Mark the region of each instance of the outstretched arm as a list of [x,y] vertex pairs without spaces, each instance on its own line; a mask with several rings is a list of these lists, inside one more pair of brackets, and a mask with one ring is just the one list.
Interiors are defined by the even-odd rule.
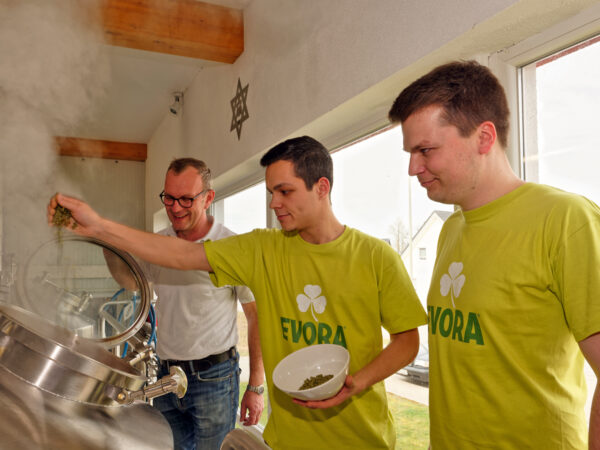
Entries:
[[[589,425],[589,442],[588,446],[589,450],[600,450],[600,387],[597,380],[592,402]],[[600,332],[578,342],[583,354],[595,373],[597,378],[600,378]]]
[[183,270],[197,270],[212,271],[205,254],[203,244],[191,242],[173,237],[163,236],[139,230],[111,221],[100,216],[87,204],[80,200],[60,194],[56,194],[51,199],[47,207],[47,214],[48,222],[51,226],[57,206],[60,205],[70,210],[72,216],[70,229],[76,234],[99,239],[149,262],[158,265]]
[[310,408],[323,409],[339,405],[347,399],[361,392],[369,387],[393,374],[414,360],[418,352],[419,344],[419,335],[417,329],[412,329],[404,332],[390,335],[391,342],[367,365],[353,375],[348,375],[342,388],[339,393],[332,398],[320,401],[305,401],[294,399],[294,402]]

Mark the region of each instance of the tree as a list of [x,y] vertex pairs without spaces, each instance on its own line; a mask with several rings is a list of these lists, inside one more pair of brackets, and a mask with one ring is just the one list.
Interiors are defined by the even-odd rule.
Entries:
[[392,247],[400,254],[409,244],[410,240],[410,235],[407,228],[399,216],[394,223],[390,227],[390,232],[392,237],[391,242]]

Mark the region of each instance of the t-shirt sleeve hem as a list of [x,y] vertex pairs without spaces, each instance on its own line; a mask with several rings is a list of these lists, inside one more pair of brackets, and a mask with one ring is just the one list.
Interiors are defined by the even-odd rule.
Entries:
[[211,281],[215,286],[220,287],[225,285],[225,283],[221,283],[216,272],[215,274],[215,267],[216,269],[215,262],[213,256],[212,248],[213,242],[211,241],[204,241],[204,247],[207,259],[213,271],[208,272],[209,277]]
[[419,327],[425,325],[427,325],[427,318],[423,319],[417,320],[414,322],[410,324],[403,324],[396,327],[391,328],[393,327],[388,328],[384,327],[388,333],[393,334],[397,334],[405,332]]

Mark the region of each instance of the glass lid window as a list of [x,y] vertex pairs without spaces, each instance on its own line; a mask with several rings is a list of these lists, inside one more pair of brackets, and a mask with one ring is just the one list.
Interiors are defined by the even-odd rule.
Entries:
[[110,346],[124,341],[135,333],[143,324],[148,314],[149,304],[148,288],[144,277],[134,260],[127,255],[98,241],[83,238],[69,237],[48,242],[37,249],[27,262],[19,283],[21,292],[19,297],[23,307],[38,314],[57,325],[68,329],[82,337],[95,340]]

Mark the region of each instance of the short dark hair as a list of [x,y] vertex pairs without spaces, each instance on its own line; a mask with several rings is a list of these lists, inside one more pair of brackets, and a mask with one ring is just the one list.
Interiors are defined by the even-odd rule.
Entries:
[[278,161],[283,160],[292,162],[297,176],[303,180],[308,190],[311,190],[314,185],[320,178],[324,177],[328,179],[331,187],[333,184],[333,164],[331,156],[325,147],[319,142],[313,138],[308,136],[303,136],[287,140],[273,147],[261,158],[260,163],[264,168]]
[[192,167],[196,169],[198,173],[202,178],[203,184],[204,189],[211,189],[211,172],[210,170],[204,161],[189,157],[185,157],[183,158],[177,158],[172,160],[167,170],[167,171],[172,171],[176,174],[180,174],[182,172],[188,167]]
[[498,80],[488,68],[474,61],[456,61],[438,67],[415,81],[403,90],[396,99],[389,113],[389,117],[392,122],[403,122],[412,114],[428,106],[438,105],[443,108],[442,120],[451,125],[455,126],[463,137],[470,136],[483,121],[491,121],[495,125],[499,142],[503,148],[507,147],[510,114],[504,89]]

